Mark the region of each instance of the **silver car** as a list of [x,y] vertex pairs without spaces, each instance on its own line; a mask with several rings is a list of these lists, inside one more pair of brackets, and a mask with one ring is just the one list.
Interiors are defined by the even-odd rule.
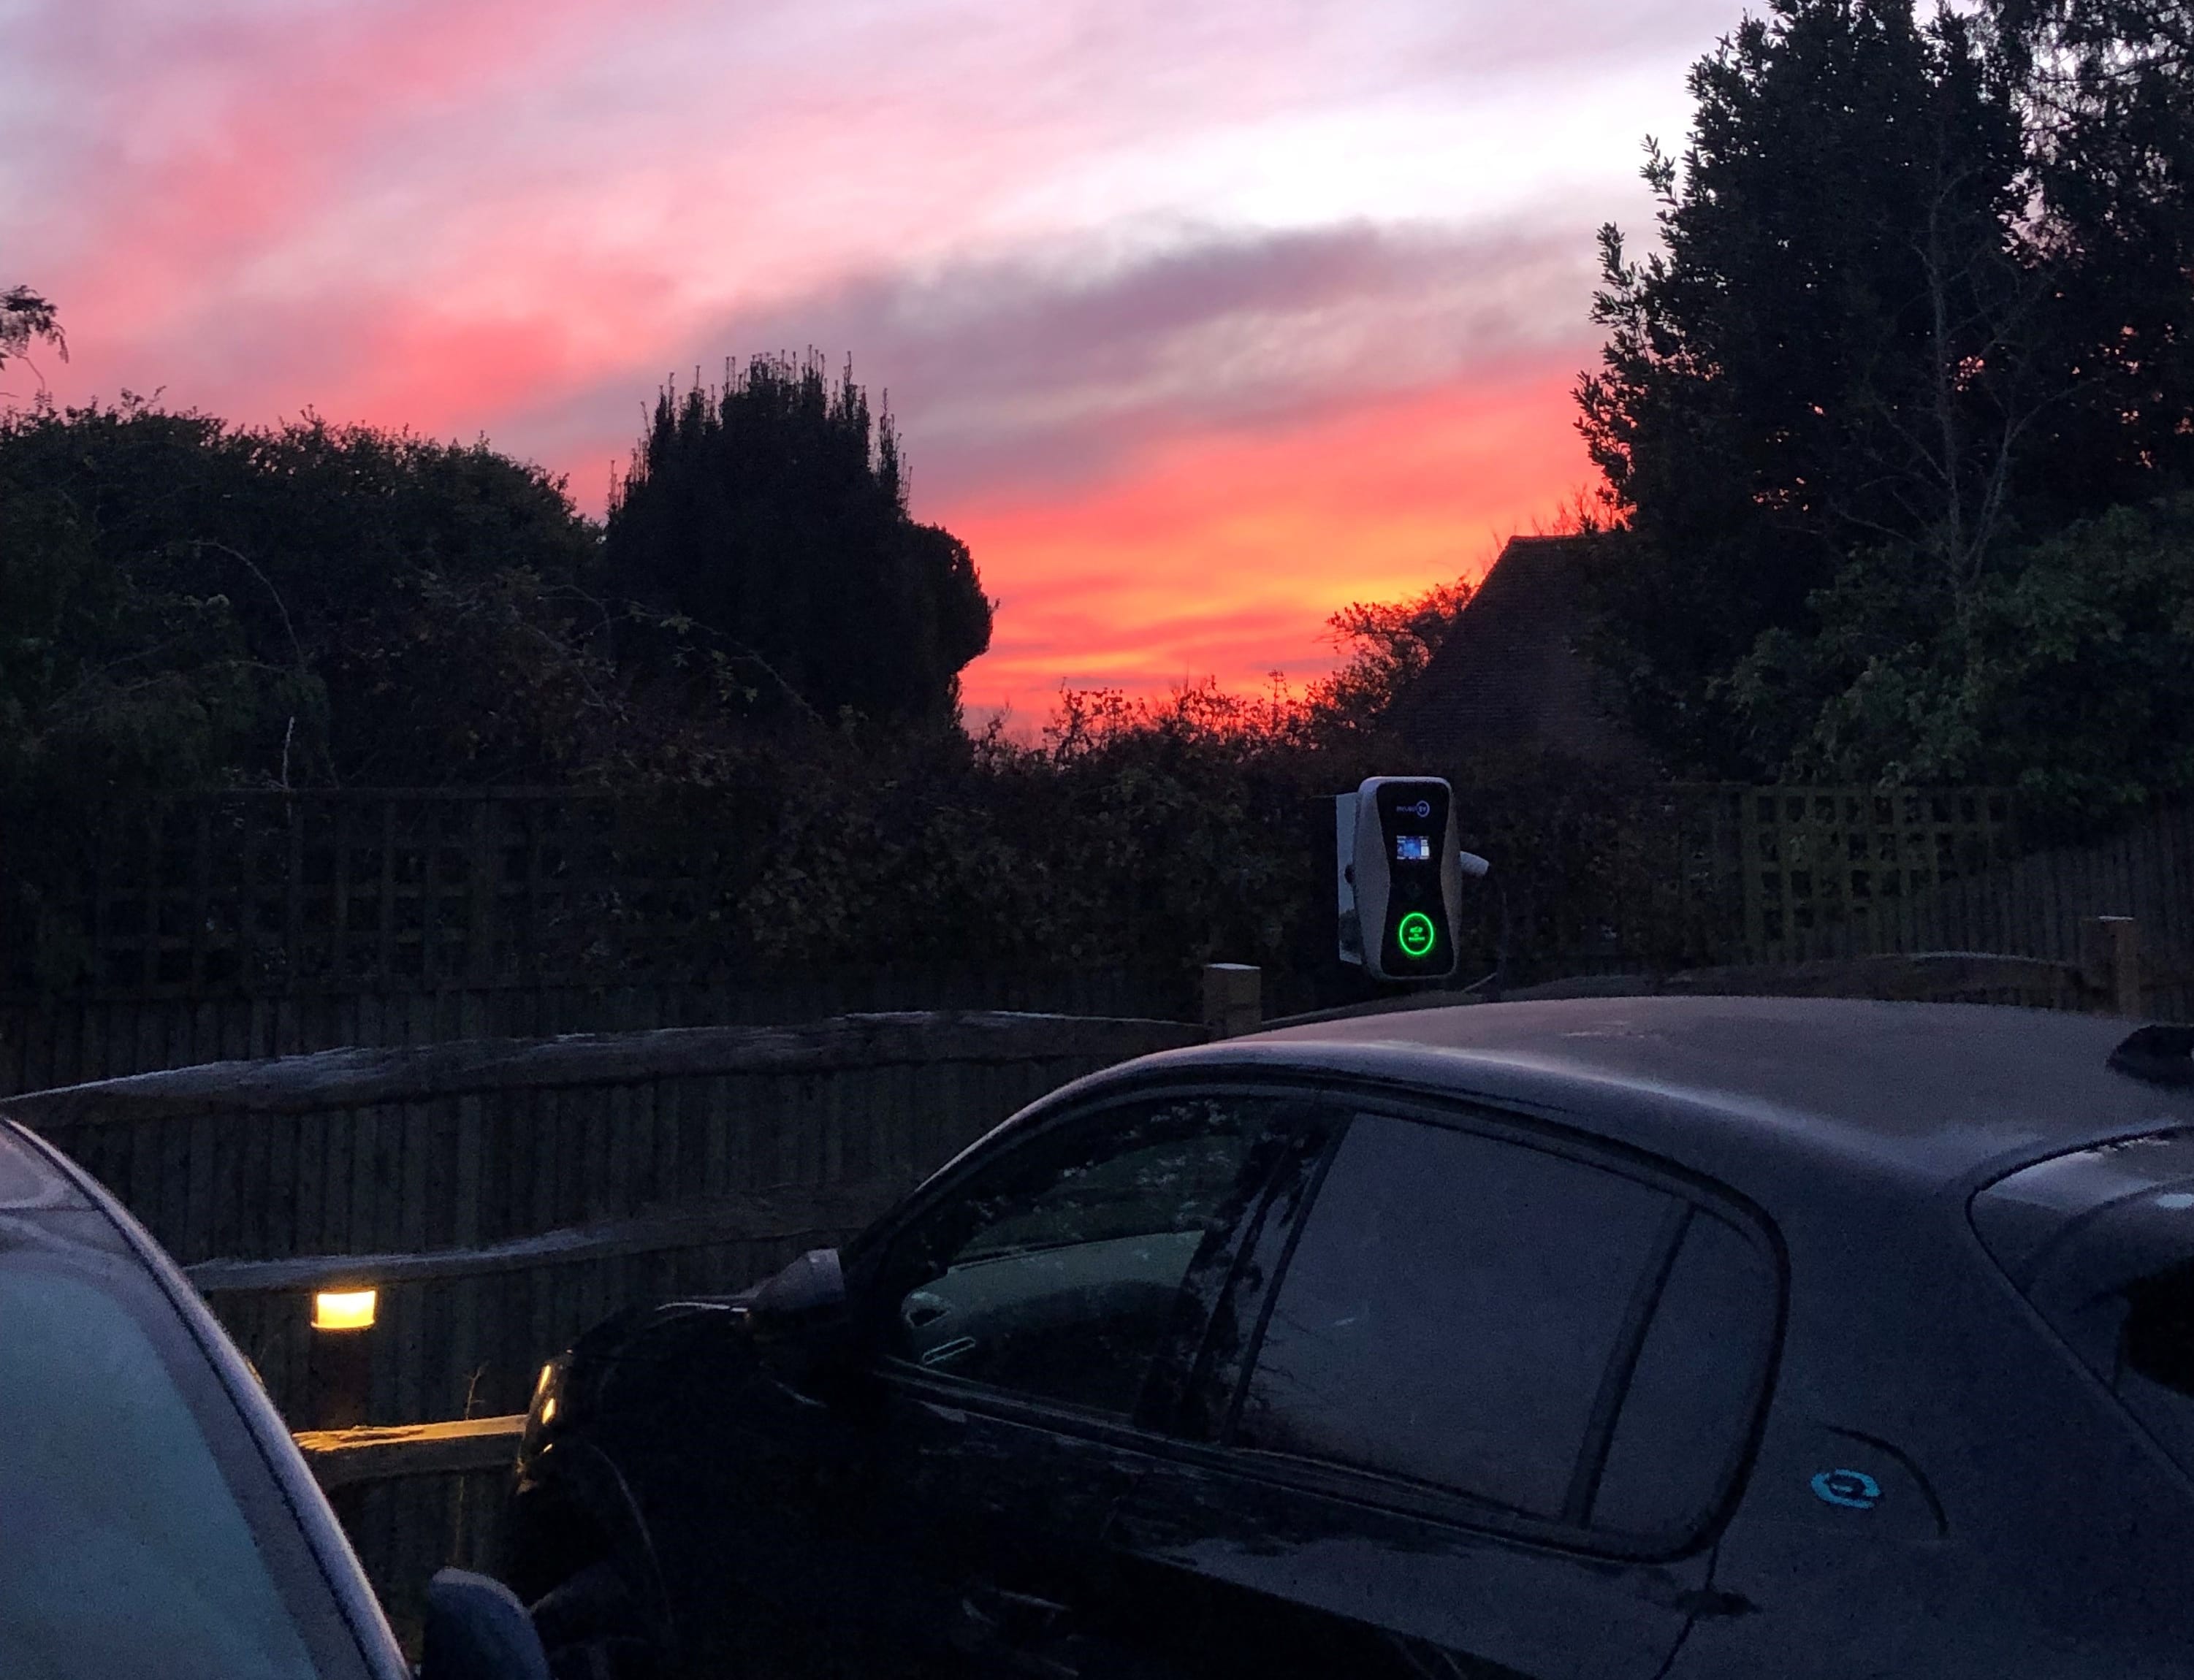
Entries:
[[[74,1164],[19,1125],[0,1120],[0,1675],[16,1680],[408,1680],[412,1675],[358,1562],[297,1448],[245,1362],[173,1264],[130,1216]],[[485,1579],[445,1570],[430,1590],[423,1680],[545,1680],[547,1670],[523,1608]]]

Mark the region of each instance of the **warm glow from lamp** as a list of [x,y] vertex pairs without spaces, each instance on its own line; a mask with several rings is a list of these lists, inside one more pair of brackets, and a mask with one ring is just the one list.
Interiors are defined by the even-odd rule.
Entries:
[[330,1331],[360,1330],[371,1327],[375,1322],[378,1291],[370,1288],[352,1291],[323,1291],[315,1293],[312,1325],[315,1330]]

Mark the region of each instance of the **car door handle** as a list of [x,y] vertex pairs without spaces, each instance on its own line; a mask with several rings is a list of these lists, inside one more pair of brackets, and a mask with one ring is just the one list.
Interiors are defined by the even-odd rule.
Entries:
[[900,1310],[903,1322],[910,1330],[921,1330],[951,1312],[951,1304],[927,1291],[915,1291],[903,1302]]
[[1026,1648],[1055,1637],[1064,1630],[1068,1613],[1067,1605],[1037,1595],[1008,1590],[990,1582],[970,1583],[962,1591],[961,1604],[963,1617],[985,1640],[1003,1646]]
[[1040,1632],[1066,1614],[1067,1605],[1037,1595],[1012,1591],[989,1582],[968,1585],[962,1595],[963,1603],[972,1610],[1002,1624],[1009,1620],[1031,1620]]

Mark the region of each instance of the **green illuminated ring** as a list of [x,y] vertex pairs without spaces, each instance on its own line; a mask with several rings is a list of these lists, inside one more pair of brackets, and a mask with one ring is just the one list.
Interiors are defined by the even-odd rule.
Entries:
[[1396,937],[1399,948],[1405,955],[1413,959],[1422,958],[1432,953],[1437,940],[1436,927],[1431,918],[1422,911],[1412,911],[1404,916],[1398,926]]

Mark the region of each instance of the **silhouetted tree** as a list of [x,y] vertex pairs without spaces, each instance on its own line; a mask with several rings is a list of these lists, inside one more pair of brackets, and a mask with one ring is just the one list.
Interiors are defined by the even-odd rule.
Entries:
[[625,638],[624,662],[669,676],[694,645],[683,634],[698,628],[700,650],[727,661],[765,708],[791,696],[826,717],[845,708],[876,720],[949,720],[957,714],[959,671],[989,646],[992,612],[966,546],[945,530],[911,519],[895,433],[887,415],[876,419],[848,370],[834,386],[819,363],[761,357],[715,390],[665,391],[611,506],[605,548],[608,588],[658,611],[663,634]]
[[2025,110],[2039,197],[2039,235],[2058,270],[2048,310],[2049,348],[2062,382],[2079,393],[2053,414],[2025,469],[2029,484],[2067,517],[2194,485],[2194,8],[2185,0],[1995,0],[1998,47]]
[[1390,720],[1397,702],[1425,669],[1476,591],[1473,583],[1459,579],[1399,602],[1354,602],[1329,617],[1329,639],[1346,656],[1339,668],[1312,684],[1306,702],[1303,726],[1312,738],[1330,744],[1373,738]]
[[[1788,768],[1804,777],[1910,783],[1983,783],[2020,788],[2028,816],[2086,823],[2137,807],[2158,793],[2194,787],[2194,498],[2180,495],[2074,521],[2040,541],[2003,553],[1947,613],[1911,550],[1877,549],[1858,553],[1812,602],[1817,628],[1805,639],[1772,634],[1739,669],[1738,699],[1766,711],[1804,702],[1787,721],[1794,745]],[[1779,690],[1762,681],[1772,672],[1787,679]]]
[[1778,757],[1781,744],[1752,740],[1727,691],[1729,674],[1765,630],[1804,627],[1809,598],[1857,543],[1910,544],[1936,557],[1947,588],[1972,572],[2002,532],[2019,443],[2046,403],[2025,337],[2042,288],[2019,232],[2025,163],[2017,103],[1966,19],[1947,13],[1918,24],[1909,0],[1774,0],[1691,70],[1695,128],[1680,163],[1650,146],[1646,176],[1658,197],[1662,250],[1636,262],[1614,226],[1602,229],[1603,281],[1594,318],[1610,330],[1601,370],[1580,379],[1581,429],[1626,519],[1607,571],[1609,634],[1601,651],[1624,683],[1638,726],[1679,761],[1723,772],[1759,770]]
[[555,779],[574,770],[612,697],[584,642],[600,613],[578,591],[600,540],[552,478],[489,450],[308,420],[272,430],[233,429],[210,416],[169,413],[134,400],[118,408],[39,409],[0,419],[0,762],[80,794],[236,783],[423,784]]
[[18,285],[0,292],[0,366],[4,366],[10,358],[21,358],[33,340],[50,343],[62,360],[67,360],[66,340],[60,327],[57,309],[49,300],[28,287]]
[[1915,22],[1909,0],[1778,0],[1693,70],[1697,123],[1681,167],[1651,152],[1663,250],[1636,263],[1607,228],[1596,318],[1611,329],[1601,370],[1580,381],[1581,426],[1624,516],[1605,552],[1599,651],[1626,685],[1638,725],[1681,763],[1726,773],[2018,784],[2036,811],[2088,822],[2194,783],[2185,734],[2194,718],[2194,9],[2183,0],[1997,0],[1985,13]]

